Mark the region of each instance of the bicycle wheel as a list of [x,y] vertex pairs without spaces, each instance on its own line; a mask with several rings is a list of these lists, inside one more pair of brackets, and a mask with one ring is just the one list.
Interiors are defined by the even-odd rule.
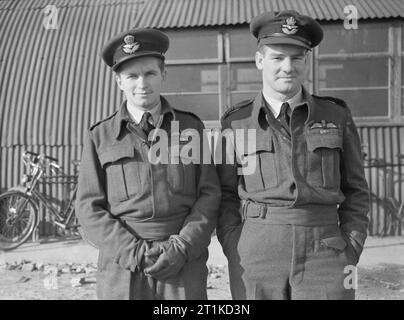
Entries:
[[32,233],[36,225],[37,211],[33,200],[26,194],[18,192],[11,192],[0,195],[0,250],[8,250],[15,249],[27,240]]

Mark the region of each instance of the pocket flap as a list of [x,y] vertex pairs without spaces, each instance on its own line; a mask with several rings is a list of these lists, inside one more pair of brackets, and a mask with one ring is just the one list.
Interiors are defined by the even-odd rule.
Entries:
[[321,242],[325,244],[328,247],[336,249],[342,251],[347,245],[346,241],[341,237],[331,237],[322,239],[321,238]]
[[102,167],[103,166],[108,163],[112,163],[121,159],[126,158],[133,158],[135,154],[134,147],[129,145],[122,145],[118,146],[114,146],[110,147],[106,151],[102,152],[99,156]]
[[318,148],[326,148],[333,149],[337,148],[342,149],[342,135],[339,130],[326,130],[329,132],[324,133],[308,134],[306,137],[307,146],[309,151],[313,151],[317,149]]
[[253,144],[245,138],[242,142],[236,141],[237,151],[238,154],[243,155],[253,155],[263,151],[270,152],[274,152],[273,140],[273,136],[271,135],[267,135],[263,136],[260,136],[256,137],[255,149],[254,147],[253,149]]

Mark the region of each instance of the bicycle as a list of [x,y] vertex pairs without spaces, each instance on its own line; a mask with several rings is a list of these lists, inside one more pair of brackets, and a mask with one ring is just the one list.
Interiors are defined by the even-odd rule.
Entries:
[[[85,236],[77,220],[74,207],[74,201],[76,197],[77,187],[77,175],[68,175],[64,173],[61,167],[58,163],[58,159],[43,154],[39,154],[29,151],[25,151],[21,157],[26,167],[28,174],[24,174],[21,181],[21,184],[8,190],[0,196],[0,250],[12,250],[25,243],[39,226],[39,217],[38,219],[39,205],[41,204],[48,210],[53,218],[52,222],[56,227],[59,232],[66,233],[76,237],[80,236],[89,243],[94,246]],[[70,183],[74,185],[74,188],[67,200],[66,206],[61,206],[60,210],[48,199],[46,194],[39,191],[38,188],[40,181],[45,182],[48,180],[50,184],[57,183],[67,184]],[[79,163],[78,161],[71,161],[77,167]],[[51,170],[52,174],[47,173]]]
[[[383,228],[379,230],[379,226],[377,225],[376,235],[380,236],[393,235],[401,235],[404,225],[404,197],[401,202],[395,195],[395,189],[401,190],[399,185],[404,183],[404,172],[393,170],[395,168],[404,166],[404,155],[398,154],[398,163],[389,163],[382,159],[374,158],[364,159],[364,168],[376,168],[382,183],[380,195],[370,191],[370,204],[371,212],[376,213],[377,223],[382,219],[383,221]],[[380,184],[380,180],[376,182]]]

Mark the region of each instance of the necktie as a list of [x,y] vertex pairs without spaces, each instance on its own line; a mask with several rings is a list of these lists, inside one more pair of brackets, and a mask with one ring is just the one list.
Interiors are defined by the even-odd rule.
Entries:
[[290,118],[288,112],[290,107],[288,103],[286,103],[286,102],[282,104],[280,112],[279,117],[278,117],[283,128],[290,134],[290,128],[289,124],[290,122]]
[[152,118],[150,112],[144,112],[144,113],[141,120],[139,124],[139,127],[143,130],[147,137],[149,135],[150,131],[154,129],[155,127],[151,124]]

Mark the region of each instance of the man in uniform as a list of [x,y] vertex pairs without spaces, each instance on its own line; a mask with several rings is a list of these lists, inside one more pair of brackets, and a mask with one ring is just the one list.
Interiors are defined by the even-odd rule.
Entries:
[[[85,137],[78,187],[76,204],[77,216],[87,236],[99,249],[97,280],[97,295],[99,299],[206,299],[207,268],[206,264],[211,234],[216,225],[221,195],[219,182],[214,164],[203,164],[197,156],[182,151],[190,136],[182,136],[184,132],[193,132],[193,139],[203,138],[203,122],[194,114],[173,109],[160,94],[165,75],[164,54],[169,46],[169,39],[164,33],[153,29],[132,29],[113,38],[104,46],[102,56],[106,64],[115,72],[118,86],[124,92],[126,99],[117,112],[92,126]],[[168,153],[169,163],[152,161],[151,151],[158,141],[164,146],[163,135],[157,133],[165,132],[168,140],[165,148],[160,148],[159,155],[163,158]]]
[[309,51],[320,43],[323,37],[322,27],[311,18],[291,10],[278,13],[264,13],[251,20],[250,29],[258,41],[258,48],[255,56],[256,66],[262,73],[263,89],[253,100],[242,102],[229,109],[222,117],[222,128],[226,130],[249,129],[256,130],[256,149],[252,151],[240,147],[235,143],[237,158],[255,162],[256,168],[252,174],[237,174],[244,161],[217,166],[222,188],[222,198],[217,233],[229,263],[230,285],[233,298],[238,299],[354,299],[354,270],[362,251],[367,232],[368,220],[368,189],[361,161],[361,151],[359,137],[349,109],[343,101],[335,98],[310,95],[302,85],[306,69]]

